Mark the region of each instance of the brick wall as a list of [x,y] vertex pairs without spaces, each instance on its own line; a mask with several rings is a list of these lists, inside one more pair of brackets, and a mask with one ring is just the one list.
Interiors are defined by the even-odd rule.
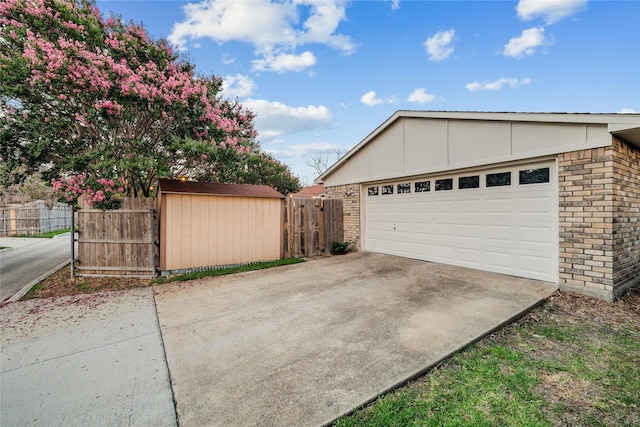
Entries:
[[640,151],[626,143],[614,138],[612,146],[560,154],[558,166],[559,185],[560,287],[577,291],[611,300],[615,299],[624,289],[637,283],[640,272]]
[[360,184],[345,185],[330,187],[326,187],[325,192],[325,197],[339,199],[343,200],[343,213],[344,235],[345,241],[350,241],[354,242],[351,248],[354,250],[359,250],[361,241],[360,216]]
[[559,273],[560,287],[575,290],[607,299],[613,294],[613,194],[613,151],[611,147],[600,148],[563,153],[559,158],[558,167],[559,193],[559,213],[560,269]]
[[613,236],[614,252],[613,250],[614,265],[613,280],[615,293],[619,294],[625,289],[640,282],[640,149],[636,148],[621,140],[614,138],[613,145],[613,197],[614,207]]

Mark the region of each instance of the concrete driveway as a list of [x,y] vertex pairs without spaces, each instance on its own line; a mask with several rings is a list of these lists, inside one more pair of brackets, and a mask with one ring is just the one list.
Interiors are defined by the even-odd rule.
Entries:
[[423,372],[447,356],[527,311],[555,291],[555,287],[547,283],[377,254],[359,253],[341,257],[325,258],[287,267],[199,281],[156,286],[156,302],[180,426],[250,426],[315,426],[324,424]]

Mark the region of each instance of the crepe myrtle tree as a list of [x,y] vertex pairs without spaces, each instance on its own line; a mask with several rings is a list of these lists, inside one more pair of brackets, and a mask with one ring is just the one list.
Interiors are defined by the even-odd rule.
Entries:
[[[262,153],[255,139],[257,135],[253,127],[254,113],[245,109],[236,101],[223,99],[220,94],[222,80],[214,75],[208,77],[195,75],[195,66],[174,52],[166,40],[153,40],[142,26],[114,17],[104,18],[92,0],[1,0],[0,5],[0,136],[3,140],[0,156],[2,163],[26,165],[34,170],[46,165],[47,179],[83,174],[94,179],[115,179],[122,184],[125,195],[148,196],[157,178],[184,176],[232,183],[235,175],[224,171],[247,167],[247,156]],[[291,175],[287,167],[278,172]]]

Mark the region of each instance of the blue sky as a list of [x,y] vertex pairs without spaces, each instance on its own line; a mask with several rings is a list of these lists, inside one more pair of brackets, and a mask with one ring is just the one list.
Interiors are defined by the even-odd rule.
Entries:
[[500,111],[537,112],[640,112],[640,1],[538,0],[503,1],[359,0],[271,0],[117,1],[101,0],[96,3],[106,16],[111,12],[144,25],[155,38],[167,38],[195,63],[199,73],[223,76],[225,94],[257,112],[256,126],[261,146],[287,164],[308,185],[316,178],[307,163],[312,155],[323,154],[334,160],[336,152],[346,153],[397,110]]

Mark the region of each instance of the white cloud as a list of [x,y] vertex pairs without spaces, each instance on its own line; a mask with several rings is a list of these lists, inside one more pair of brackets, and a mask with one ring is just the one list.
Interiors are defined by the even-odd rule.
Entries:
[[252,60],[253,70],[258,71],[275,71],[281,73],[287,71],[301,71],[316,64],[316,58],[310,51],[306,51],[298,55],[294,54],[277,54],[279,55],[266,54],[263,59]]
[[512,88],[517,88],[523,85],[527,85],[531,83],[531,79],[527,77],[522,79],[512,78],[501,78],[493,82],[487,81],[479,82],[475,81],[471,83],[465,85],[466,89],[470,91],[489,90],[496,91],[500,90],[502,86],[507,85]]
[[257,113],[255,121],[255,128],[259,133],[259,137],[269,140],[273,139],[279,136],[293,134],[317,128],[327,128],[332,122],[333,118],[329,109],[323,105],[317,106],[311,105],[304,107],[292,107],[279,102],[273,102],[265,100],[252,99],[248,99],[242,102],[243,106]]
[[378,98],[377,99],[375,91],[370,91],[362,95],[360,100],[364,104],[368,106],[373,106],[381,104],[383,104],[388,101],[386,101]]
[[539,17],[544,18],[546,24],[549,25],[559,21],[562,19],[578,12],[584,8],[588,2],[587,0],[520,0],[516,8],[518,16],[523,20],[527,21]]
[[394,11],[399,9],[400,7],[400,0],[391,0],[392,3],[391,8]]
[[231,64],[235,62],[235,58],[229,53],[225,53],[224,55],[223,53],[222,60],[223,64],[227,65]]
[[[184,49],[189,41],[208,38],[220,43],[238,41],[253,44],[256,54],[263,57],[258,63],[258,67],[271,71],[300,71],[308,66],[301,66],[300,62],[307,63],[313,55],[309,51],[299,55],[295,53],[296,48],[307,43],[323,44],[339,50],[345,54],[352,54],[357,47],[349,36],[336,32],[340,23],[346,19],[345,4],[347,0],[302,0],[288,1],[266,0],[240,1],[218,0],[203,0],[197,3],[189,3],[183,7],[185,19],[174,24],[168,39],[171,43]],[[275,60],[292,61],[298,64],[289,68],[271,64]]]
[[635,110],[631,108],[621,108],[620,111],[617,112],[617,114],[640,114],[640,112]]
[[537,27],[535,28],[531,28],[523,31],[519,37],[513,38],[504,46],[503,55],[518,58],[531,55],[535,52],[538,47],[552,45],[554,41],[544,36],[545,29],[542,27]]
[[440,61],[448,58],[453,53],[454,49],[452,45],[455,33],[454,28],[446,31],[441,31],[430,37],[423,43],[429,55],[429,61]]
[[426,89],[422,88],[415,89],[408,97],[406,101],[419,103],[421,104],[433,102],[436,98],[436,96],[431,94],[427,93]]
[[266,148],[265,150],[272,154],[281,158],[301,158],[315,154],[328,154],[333,155],[338,152],[345,153],[350,147],[335,144],[325,143],[309,143],[307,144],[293,144],[281,149],[274,149]]
[[224,97],[232,99],[238,97],[246,97],[252,95],[255,88],[255,83],[250,77],[239,74],[232,76],[225,76],[223,79],[222,92]]

